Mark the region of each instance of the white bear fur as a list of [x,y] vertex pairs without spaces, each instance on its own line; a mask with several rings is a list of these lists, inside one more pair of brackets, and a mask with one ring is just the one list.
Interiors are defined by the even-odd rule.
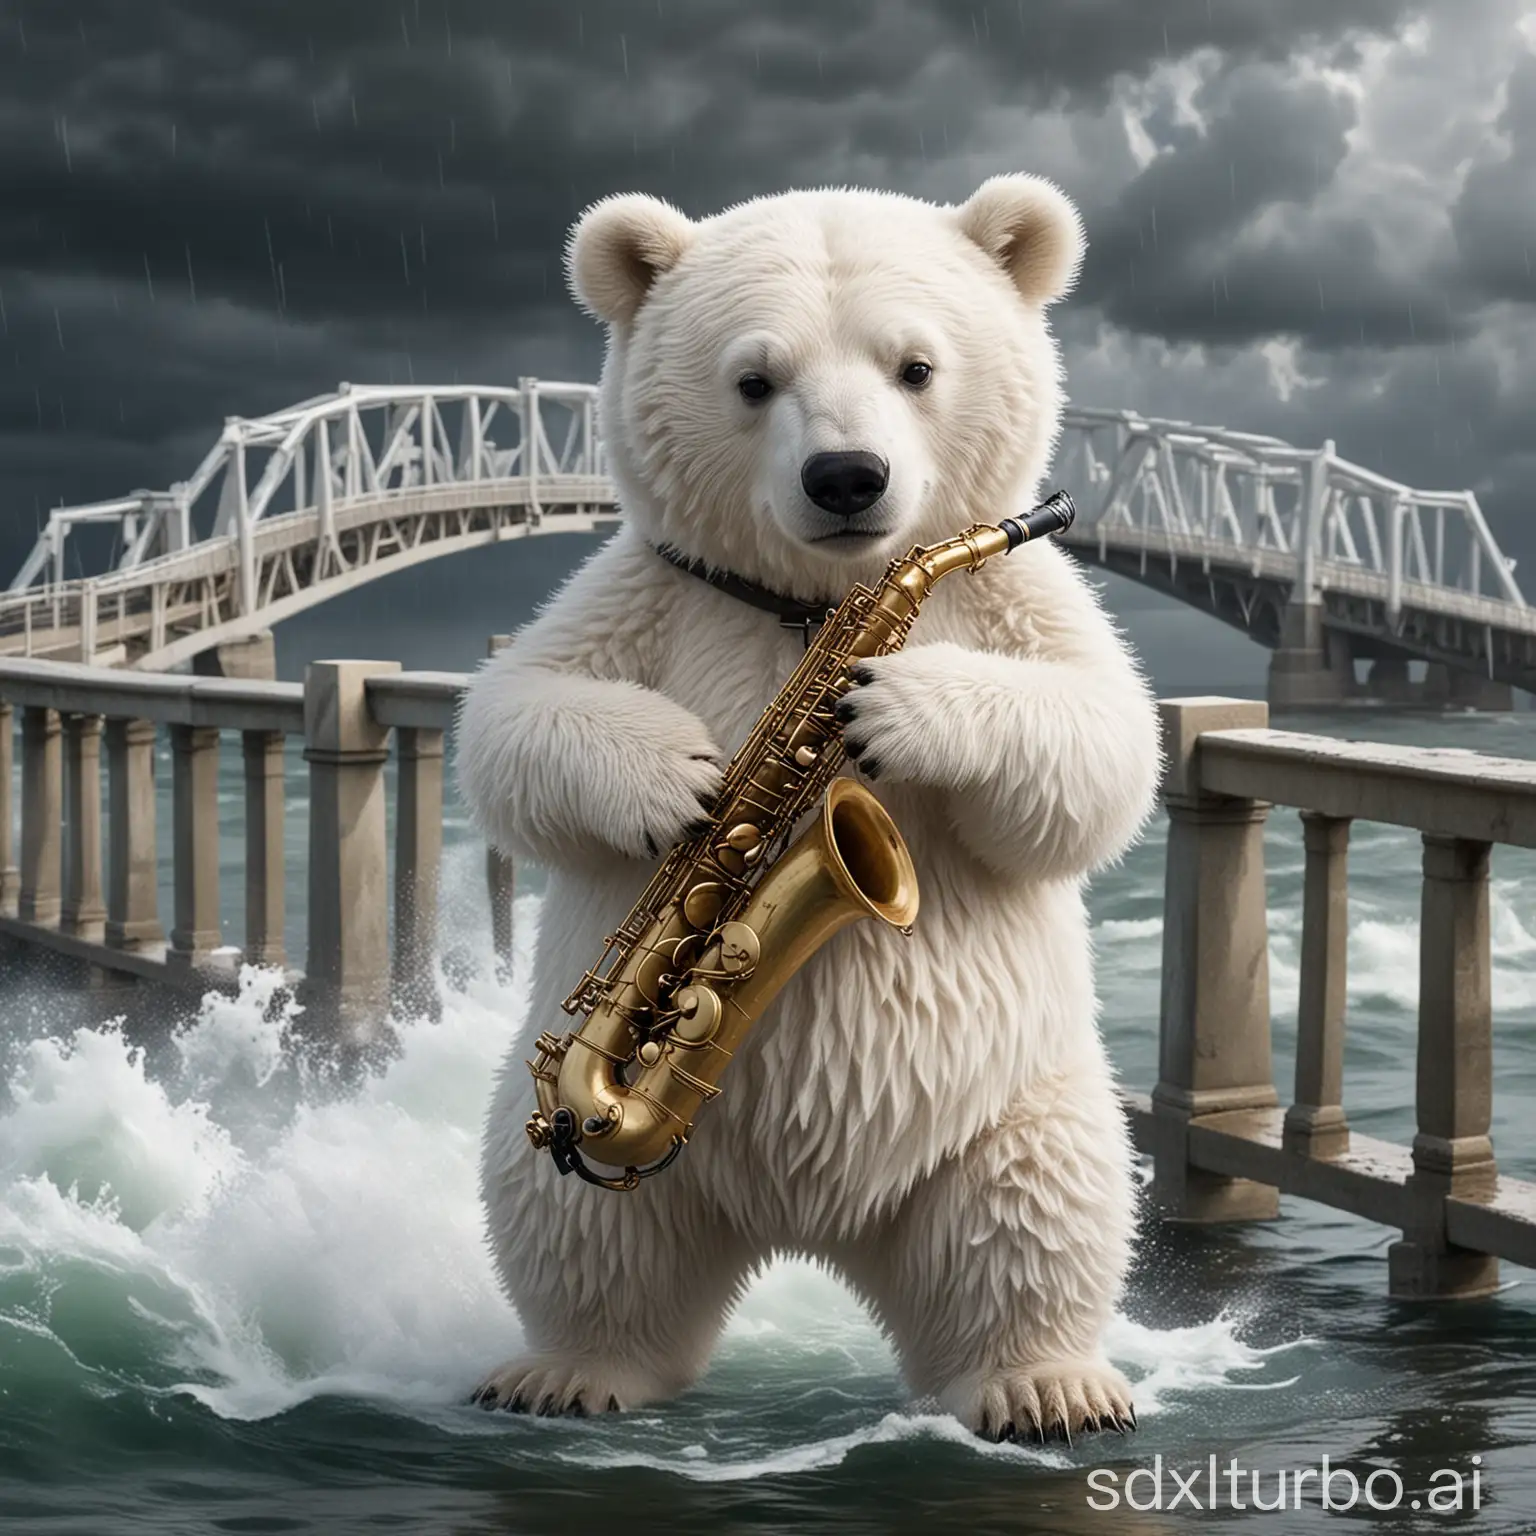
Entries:
[[[532,1351],[488,1376],[481,1400],[549,1412],[632,1407],[680,1392],[703,1371],[726,1313],[772,1255],[805,1255],[832,1266],[867,1303],[893,1342],[911,1389],[990,1436],[1114,1422],[1130,1414],[1129,1388],[1100,1345],[1129,1264],[1134,1223],[1132,1156],[1098,1026],[1083,879],[1122,854],[1150,815],[1160,764],[1154,705],[1133,657],[1070,557],[1043,541],[937,586],[903,651],[873,662],[846,731],[909,845],[921,880],[921,911],[910,939],[867,922],[844,931],[789,982],[730,1067],[681,1159],[628,1196],[584,1186],[527,1144],[532,1036],[571,1026],[559,1006],[685,826],[804,649],[798,633],[660,559],[657,542],[797,597],[838,601],[853,581],[875,582],[895,554],[1032,506],[1060,428],[1062,370],[1044,310],[1072,284],[1084,244],[1075,210],[1048,182],[997,177],[958,209],[882,193],[830,189],[758,199],[699,222],[644,196],[598,203],[577,226],[568,259],[575,294],[610,330],[599,408],[625,522],[470,687],[459,724],[459,778],[480,827],[504,851],[548,867],[526,1034],[507,1054],[486,1124],[481,1181],[495,1259]],[[891,463],[887,495],[857,521],[881,532],[855,545],[807,543],[830,524],[801,490],[800,465],[812,452],[874,450]],[[772,397],[749,404],[735,386],[746,371],[769,378]],[[932,382],[916,391],[898,377],[913,357],[932,364]]]

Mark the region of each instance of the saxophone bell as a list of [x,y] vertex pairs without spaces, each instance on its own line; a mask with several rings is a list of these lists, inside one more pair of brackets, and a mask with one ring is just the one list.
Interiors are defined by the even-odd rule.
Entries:
[[[872,793],[852,778],[838,777],[827,787],[818,817],[770,867],[737,917],[719,926],[670,999],[676,1018],[661,1037],[624,1051],[623,1000],[598,1007],[572,1044],[587,1048],[565,1052],[559,1072],[536,1079],[541,1111],[529,1125],[530,1140],[551,1152],[559,1169],[611,1189],[629,1190],[673,1161],[688,1138],[695,1108],[720,1093],[715,1083],[754,1024],[791,976],[843,927],[868,918],[909,933],[919,906],[918,880],[910,854],[895,823]],[[585,1157],[625,1171],[616,1179],[593,1173]],[[591,1107],[580,1123],[573,1104]]]

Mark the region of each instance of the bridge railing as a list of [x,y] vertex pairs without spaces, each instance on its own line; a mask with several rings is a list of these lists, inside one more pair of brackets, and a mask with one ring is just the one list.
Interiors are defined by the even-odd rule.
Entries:
[[[1536,848],[1536,763],[1461,752],[1360,744],[1269,730],[1263,703],[1186,698],[1161,705],[1168,762],[1164,799],[1169,814],[1158,1082],[1150,1098],[1131,1101],[1139,1144],[1154,1157],[1154,1197],[1168,1215],[1186,1222],[1246,1221],[1276,1216],[1280,1191],[1299,1195],[1401,1230],[1389,1254],[1389,1290],[1405,1298],[1484,1295],[1497,1285],[1499,1257],[1536,1267],[1536,1187],[1499,1174],[1490,1133],[1493,1090],[1489,860],[1494,843]],[[1366,1137],[1350,1128],[1343,1102],[1349,831],[1356,819],[1415,829],[1423,842],[1416,1092],[1417,1133],[1410,1148]],[[1301,809],[1305,860],[1295,1085],[1289,1106],[1281,1107],[1273,1070],[1264,824],[1274,804]]]
[[[200,989],[233,986],[241,961],[284,968],[315,1018],[331,1020],[346,1038],[367,1039],[382,1025],[392,1004],[433,1009],[442,844],[444,746],[465,675],[402,672],[397,662],[327,661],[312,663],[302,684],[150,674],[38,661],[0,661],[0,932],[108,971]],[[229,732],[241,740],[244,792],[245,931],[241,945],[225,943],[220,916],[219,745]],[[285,952],[285,742],[301,738],[308,776],[307,941],[301,970]],[[174,898],[167,932],[159,901],[155,747],[162,729],[169,734]],[[494,856],[487,867],[494,944],[501,963],[510,959],[512,867]],[[393,878],[390,886],[385,767],[392,747],[396,763]],[[17,741],[21,751],[20,806],[12,799]],[[103,742],[108,782],[103,807]]]
[[106,574],[0,595],[0,653],[167,668],[219,639],[238,638],[314,604],[355,582],[362,573],[382,574],[428,556],[528,532],[586,531],[615,517],[613,484],[603,477],[561,472],[366,492],[266,517],[245,531],[213,538]]
[[[1488,867],[1494,843],[1536,848],[1536,762],[1364,744],[1269,730],[1263,703],[1189,698],[1163,703],[1168,834],[1158,1085],[1128,1104],[1139,1144],[1154,1158],[1153,1194],[1170,1217],[1195,1223],[1269,1219],[1286,1191],[1401,1230],[1388,1264],[1391,1290],[1398,1296],[1481,1296],[1497,1283],[1499,1257],[1536,1267],[1536,1187],[1499,1174],[1491,1140],[1492,1022]],[[302,970],[288,968],[314,1020],[331,1020],[343,1039],[368,1041],[383,1029],[393,1001],[417,1012],[434,1008],[446,743],[466,675],[410,672],[379,661],[315,661],[302,685],[139,673],[48,662],[0,661],[0,931],[104,969],[201,988],[232,985],[239,960],[284,967],[285,741],[300,737],[309,781],[307,941]],[[1415,1137],[1411,1148],[1365,1137],[1350,1127],[1343,1102],[1349,830],[1356,819],[1415,829],[1424,841]],[[1305,859],[1295,1092],[1283,1107],[1273,1076],[1264,825],[1274,804],[1301,808]],[[244,786],[245,931],[243,945],[225,944],[219,915],[219,745],[226,732],[240,735]],[[159,913],[154,744],[168,730],[172,769],[173,912],[168,934]],[[512,868],[488,856],[493,942],[503,962],[510,956]],[[393,873],[388,842],[386,762],[396,760]],[[15,711],[21,714],[21,816],[12,800]],[[101,777],[102,742],[108,763],[105,829]]]
[[228,418],[217,441],[190,477],[161,492],[139,491],[119,500],[54,509],[10,587],[11,592],[66,586],[65,559],[72,531],[90,524],[114,527],[112,563],[121,571],[141,570],[157,556],[182,552],[201,544],[235,543],[245,559],[253,532],[272,518],[300,508],[328,513],[332,504],[384,498],[442,486],[473,486],[521,477],[535,503],[542,481],[566,479],[607,480],[607,459],[596,429],[596,386],[522,378],[516,387],[369,387],[342,383],[335,392],[261,418]]
[[1146,541],[1155,550],[1168,537],[1193,537],[1230,552],[1278,553],[1296,562],[1292,574],[1307,594],[1326,583],[1328,569],[1344,568],[1385,576],[1396,594],[1406,582],[1524,608],[1524,597],[1472,491],[1431,491],[1405,485],[1339,457],[1332,442],[1307,450],[1271,438],[1121,412],[1069,410],[1057,469],[1080,494],[1079,543],[1107,530]]

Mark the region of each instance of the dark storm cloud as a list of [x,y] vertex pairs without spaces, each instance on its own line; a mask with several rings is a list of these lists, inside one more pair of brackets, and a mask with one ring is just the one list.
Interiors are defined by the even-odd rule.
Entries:
[[[541,304],[565,226],[586,202],[617,185],[646,185],[696,210],[834,171],[840,148],[873,147],[896,180],[904,166],[965,139],[973,113],[996,99],[1041,100],[1106,89],[1116,76],[1201,47],[1274,55],[1299,38],[1396,20],[1399,0],[1306,0],[1281,27],[1270,5],[1233,0],[972,6],[903,0],[782,0],[770,7],[687,0],[586,3],[272,3],[92,4],[55,2],[23,16],[7,69],[11,152],[0,174],[13,262],[95,273],[131,286],[193,287],[295,318],[425,314],[448,323],[467,320],[494,298],[508,319]],[[963,56],[971,87],[938,100],[923,89],[923,66],[949,50]]]
[[[962,198],[982,175],[1010,168],[1053,169],[1086,210],[1092,251],[1069,331],[1086,342],[1098,323],[1147,342],[1197,342],[1232,356],[1277,334],[1332,352],[1465,343],[1477,319],[1471,288],[1526,303],[1509,252],[1520,214],[1510,205],[1536,155],[1528,97],[1512,86],[1506,124],[1512,160],[1472,172],[1457,217],[1462,246],[1405,264],[1370,211],[1330,197],[1361,109],[1334,81],[1293,64],[1302,52],[1349,72],[1369,38],[1389,37],[1431,5],[1468,31],[1484,0],[1031,0],[959,5],[931,0],[536,0],[30,0],[0,23],[0,452],[0,519],[29,536],[38,508],[185,475],[230,413],[254,414],[353,380],[595,375],[600,337],[566,299],[559,261],[568,224],[586,203],[611,191],[643,187],[701,215],[738,198],[797,184],[852,180]],[[1147,83],[1183,61],[1195,72],[1196,129]],[[1138,169],[1116,115],[1130,101],[1159,155]],[[1157,370],[1094,403],[1143,405]],[[1369,358],[1338,359],[1341,376],[1385,375]],[[1391,408],[1361,385],[1360,421]],[[1254,411],[1273,411],[1260,366]],[[1458,104],[1426,96],[1426,110],[1455,113]],[[1327,389],[1295,397],[1320,410]],[[15,564],[0,530],[0,567]]]
[[1536,303],[1536,57],[1528,57],[1516,65],[1509,78],[1506,103],[1497,125],[1508,140],[1508,152],[1470,171],[1453,217],[1463,267],[1485,296],[1527,304]]
[[[1469,317],[1448,312],[1437,289],[1418,275],[1388,274],[1382,236],[1365,210],[1310,211],[1348,153],[1348,134],[1358,126],[1355,103],[1321,80],[1294,81],[1273,68],[1243,67],[1221,75],[1193,95],[1191,105],[1206,118],[1206,128],[1169,131],[1173,152],[1155,160],[1104,209],[1088,209],[1093,240],[1080,297],[1095,301],[1114,325],[1172,339],[1231,346],[1282,332],[1300,337],[1313,348],[1442,341],[1470,331]],[[1252,228],[1259,215],[1280,211],[1261,232]]]

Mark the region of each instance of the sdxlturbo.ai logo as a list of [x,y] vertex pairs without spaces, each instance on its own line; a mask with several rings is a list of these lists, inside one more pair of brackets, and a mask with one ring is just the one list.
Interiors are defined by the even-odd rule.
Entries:
[[1319,1466],[1262,1473],[1257,1469],[1243,1469],[1235,1458],[1219,1471],[1216,1456],[1186,1473],[1165,1464],[1159,1453],[1151,1466],[1134,1469],[1122,1480],[1112,1469],[1095,1469],[1087,1475],[1089,1508],[1106,1512],[1123,1506],[1136,1512],[1227,1509],[1270,1512],[1301,1508],[1304,1502],[1339,1513],[1361,1507],[1382,1513],[1402,1509],[1452,1513],[1481,1509],[1481,1456],[1473,1456],[1467,1475],[1450,1468],[1434,1471],[1425,1490],[1410,1493],[1399,1474],[1391,1468],[1375,1468],[1361,1477],[1347,1467],[1333,1467],[1326,1455]]

